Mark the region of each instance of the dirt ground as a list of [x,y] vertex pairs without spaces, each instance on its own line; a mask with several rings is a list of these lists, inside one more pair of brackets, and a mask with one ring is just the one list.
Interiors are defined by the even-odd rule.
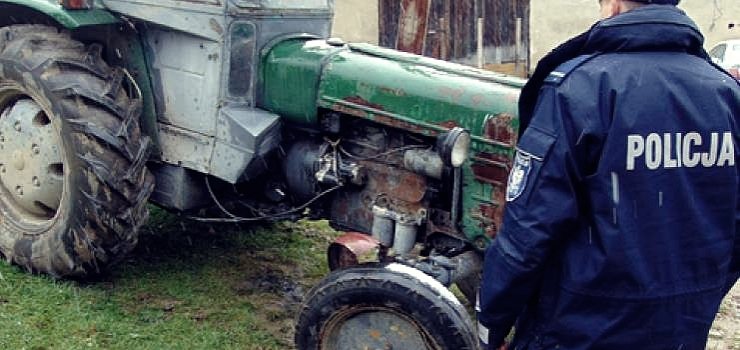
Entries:
[[707,345],[707,350],[740,350],[740,281],[729,294],[724,301],[721,307],[709,336],[709,341]]

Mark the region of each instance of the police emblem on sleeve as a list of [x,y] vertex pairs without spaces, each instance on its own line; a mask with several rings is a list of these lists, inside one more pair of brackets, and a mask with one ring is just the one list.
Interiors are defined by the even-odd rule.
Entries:
[[524,191],[528,182],[527,180],[532,167],[531,157],[518,151],[514,161],[514,166],[509,175],[506,198],[506,202],[511,202],[517,199]]

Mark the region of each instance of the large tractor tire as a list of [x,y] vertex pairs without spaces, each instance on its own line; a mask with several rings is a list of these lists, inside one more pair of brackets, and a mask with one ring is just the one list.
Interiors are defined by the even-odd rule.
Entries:
[[308,294],[297,323],[295,339],[297,348],[301,350],[389,349],[427,349],[442,350],[451,349],[462,350],[478,348],[475,332],[470,317],[457,299],[442,284],[420,271],[404,265],[394,263],[362,266],[336,271],[331,274]]
[[124,70],[109,67],[102,59],[100,45],[86,46],[54,28],[35,25],[18,25],[0,28],[0,251],[7,260],[33,272],[44,273],[57,277],[79,277],[98,273],[130,252],[137,242],[137,232],[148,216],[146,203],[153,188],[153,177],[145,167],[150,140],[142,135],[138,124],[141,108],[141,98]]

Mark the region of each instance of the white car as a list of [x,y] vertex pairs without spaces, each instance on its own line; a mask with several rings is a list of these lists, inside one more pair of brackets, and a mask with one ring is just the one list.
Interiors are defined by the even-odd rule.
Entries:
[[708,52],[713,61],[731,73],[736,79],[740,79],[740,38],[735,40],[730,40],[721,42]]

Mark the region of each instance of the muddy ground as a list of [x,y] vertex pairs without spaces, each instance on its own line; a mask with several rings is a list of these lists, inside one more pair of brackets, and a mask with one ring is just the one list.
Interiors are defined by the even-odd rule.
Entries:
[[710,333],[709,341],[707,345],[707,349],[712,350],[740,350],[740,281],[729,294],[726,298],[721,307]]
[[[189,223],[176,216],[155,210],[136,250],[126,261],[100,280],[81,283],[70,281],[55,281],[43,276],[30,275],[16,267],[0,263],[0,349],[219,349],[280,350],[292,349],[294,320],[307,293],[328,271],[325,261],[325,248],[337,235],[323,222],[284,223],[276,225],[234,226],[214,226]],[[707,348],[714,350],[740,350],[740,283],[723,303]]]

